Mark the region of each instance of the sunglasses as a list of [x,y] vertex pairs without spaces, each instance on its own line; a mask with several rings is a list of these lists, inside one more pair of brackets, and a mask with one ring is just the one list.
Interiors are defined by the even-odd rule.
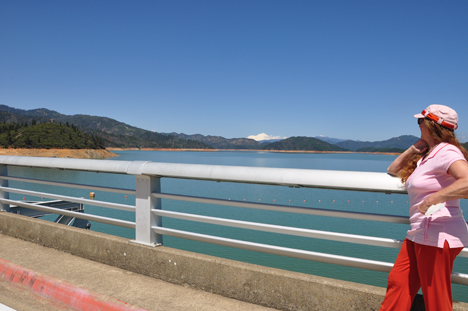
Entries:
[[417,120],[419,126],[424,120],[424,118],[419,118]]

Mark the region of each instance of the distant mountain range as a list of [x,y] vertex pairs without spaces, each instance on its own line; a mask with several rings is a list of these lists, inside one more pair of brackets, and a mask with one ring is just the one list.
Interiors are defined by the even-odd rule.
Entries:
[[33,120],[38,123],[66,123],[77,126],[81,131],[94,137],[98,137],[105,147],[136,148],[166,148],[189,149],[236,149],[259,150],[297,150],[320,151],[347,151],[370,152],[402,152],[419,139],[417,136],[405,135],[389,139],[384,141],[368,142],[348,140],[319,136],[313,137],[292,137],[282,140],[261,142],[246,138],[235,138],[229,139],[219,136],[206,136],[199,134],[190,135],[182,133],[158,133],[138,128],[110,118],[86,115],[67,115],[43,108],[30,110],[24,110],[0,105],[0,122],[7,123],[31,123]]
[[334,145],[350,150],[355,151],[360,151],[364,152],[379,149],[385,149],[394,148],[398,149],[405,150],[414,143],[419,140],[419,137],[414,136],[410,135],[404,135],[398,137],[392,138],[388,140],[383,141],[371,142],[355,141],[349,140],[338,142]]
[[315,136],[313,137],[329,143],[334,144],[338,143],[339,142],[345,141],[348,139],[329,138],[331,137],[321,136]]
[[276,142],[284,140],[282,139],[272,139],[270,140],[258,140],[257,142],[261,143],[262,144],[267,144]]
[[331,144],[316,138],[310,137],[292,137],[276,142],[265,145],[262,149],[267,150],[293,150],[297,151],[301,150],[308,151],[348,151],[347,149]]
[[244,138],[227,139],[219,136],[205,136],[200,134],[190,135],[174,133],[166,133],[166,135],[171,135],[186,139],[190,139],[200,141],[216,149],[242,149],[265,150],[293,150],[316,151],[347,151],[345,149],[312,137],[292,137],[281,140],[281,139],[262,141],[256,141],[252,139]]
[[168,136],[172,136],[177,137],[183,139],[189,139],[195,141],[203,142],[204,144],[208,145],[213,148],[218,149],[261,149],[262,144],[252,139],[244,138],[239,138],[227,139],[223,137],[219,136],[206,136],[199,134],[189,135],[181,133],[160,133]]

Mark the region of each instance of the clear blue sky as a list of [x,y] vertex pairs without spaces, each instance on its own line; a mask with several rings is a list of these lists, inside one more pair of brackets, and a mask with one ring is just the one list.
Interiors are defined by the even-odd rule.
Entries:
[[461,120],[458,132],[465,136],[468,132],[468,0],[440,1],[277,1],[273,0],[155,1],[72,1],[66,0],[46,1],[0,0],[0,104],[23,109],[46,108],[66,114],[84,114],[105,116],[148,130],[222,136],[227,138],[244,137],[261,133],[283,137],[320,135],[358,140],[376,141],[407,134],[419,135],[419,129],[413,116],[430,104],[445,104],[457,110]]

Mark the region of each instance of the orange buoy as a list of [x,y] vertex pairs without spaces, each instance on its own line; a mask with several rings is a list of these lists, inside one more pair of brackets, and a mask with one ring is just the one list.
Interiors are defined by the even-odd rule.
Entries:
[[91,199],[94,199],[95,197],[95,193],[94,192],[90,192],[89,196],[90,196]]

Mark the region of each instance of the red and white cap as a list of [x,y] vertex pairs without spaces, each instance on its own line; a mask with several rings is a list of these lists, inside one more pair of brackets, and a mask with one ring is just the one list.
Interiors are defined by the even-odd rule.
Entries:
[[421,114],[414,115],[414,117],[419,118],[427,118],[434,121],[439,124],[447,128],[454,130],[458,129],[458,116],[456,112],[451,108],[447,106],[443,105],[431,105],[424,110],[423,110]]

